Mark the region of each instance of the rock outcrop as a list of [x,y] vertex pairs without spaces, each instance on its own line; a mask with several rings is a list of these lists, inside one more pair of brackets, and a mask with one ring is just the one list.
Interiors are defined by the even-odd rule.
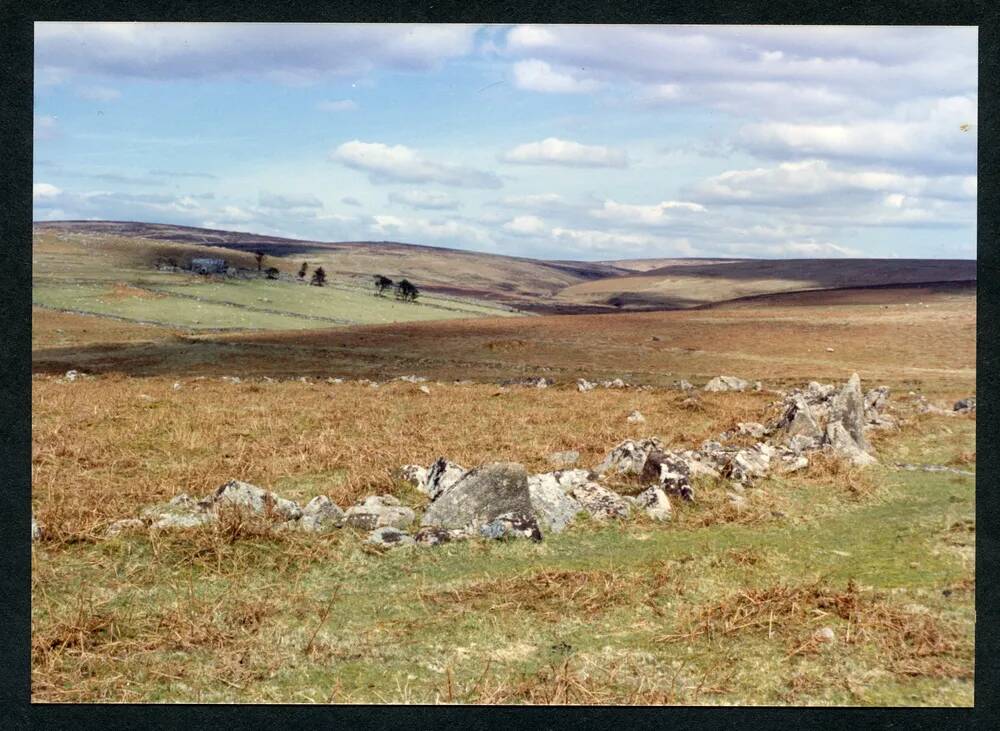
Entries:
[[513,463],[493,463],[469,471],[450,487],[439,494],[428,507],[420,525],[459,529],[474,525],[482,525],[501,515],[508,513],[531,514],[531,504],[526,471],[522,465]]

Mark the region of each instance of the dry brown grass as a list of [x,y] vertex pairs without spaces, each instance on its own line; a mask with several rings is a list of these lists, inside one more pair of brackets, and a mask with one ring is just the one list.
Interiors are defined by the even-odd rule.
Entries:
[[[621,439],[658,434],[666,443],[693,447],[765,400],[758,394],[720,394],[705,398],[706,408],[696,419],[680,412],[681,393],[601,390],[580,394],[568,389],[511,388],[492,398],[493,386],[432,385],[430,397],[411,384],[395,383],[375,389],[356,383],[246,382],[239,384],[185,378],[175,391],[173,379],[102,377],[68,383],[37,378],[33,381],[32,452],[33,505],[53,543],[96,539],[111,520],[134,516],[144,507],[184,492],[198,498],[229,479],[244,479],[300,501],[324,493],[345,507],[364,495],[388,492],[412,499],[412,492],[392,478],[396,467],[408,463],[429,464],[441,455],[469,467],[493,460],[522,462],[531,471],[549,471],[548,453],[579,449],[583,466],[595,466]],[[635,407],[644,412],[648,423],[630,426],[624,418]]]
[[784,641],[787,651],[786,658],[801,654],[820,652],[825,643],[813,634],[820,626],[835,625],[840,629],[834,642],[860,646],[875,652],[889,670],[903,676],[971,678],[971,670],[961,658],[970,651],[971,639],[946,621],[928,612],[916,612],[896,605],[877,593],[861,592],[851,581],[843,591],[816,583],[793,586],[777,584],[760,589],[749,588],[691,611],[687,619],[685,631],[664,636],[663,640],[669,642],[687,641],[704,636],[708,639],[733,636],[742,633],[758,633]]
[[588,617],[600,614],[621,606],[642,605],[661,615],[662,611],[655,602],[668,590],[676,591],[678,579],[670,565],[663,563],[642,574],[620,573],[596,570],[586,571],[545,570],[523,575],[484,580],[446,590],[422,593],[422,600],[452,614],[468,611],[511,612],[529,612],[548,622],[558,622],[571,613],[584,612]]

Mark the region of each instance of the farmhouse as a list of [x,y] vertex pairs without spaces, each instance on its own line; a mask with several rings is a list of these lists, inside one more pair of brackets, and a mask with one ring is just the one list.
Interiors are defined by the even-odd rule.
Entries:
[[209,258],[193,258],[191,261],[191,270],[199,274],[214,274],[212,273],[223,274],[226,272],[226,261],[223,259]]

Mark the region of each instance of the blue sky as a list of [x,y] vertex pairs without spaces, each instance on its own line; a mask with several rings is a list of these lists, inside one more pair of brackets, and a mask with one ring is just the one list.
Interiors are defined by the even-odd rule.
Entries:
[[890,27],[322,25],[101,23],[39,23],[35,31],[34,219],[108,219],[174,223],[328,241],[391,240],[517,255],[590,260],[673,256],[974,258],[976,233],[977,29]]

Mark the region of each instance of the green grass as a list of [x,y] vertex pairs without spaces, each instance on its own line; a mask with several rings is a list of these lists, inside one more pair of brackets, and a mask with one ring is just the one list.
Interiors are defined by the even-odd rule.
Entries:
[[[188,701],[381,702],[634,702],[891,705],[971,705],[972,697],[974,479],[966,477],[876,469],[874,493],[858,498],[829,481],[768,481],[752,499],[780,502],[785,516],[751,524],[725,523],[699,527],[689,519],[705,508],[681,505],[674,524],[580,525],[538,544],[469,542],[428,549],[400,549],[378,556],[348,529],[324,537],[249,535],[230,543],[201,534],[120,538],[51,552],[37,547],[33,566],[36,663],[51,663],[42,692],[49,699]],[[773,628],[669,639],[689,632],[700,612],[747,592],[817,584],[842,593],[852,581],[861,599],[917,622],[923,615],[951,633],[953,649],[929,659],[919,655],[916,639],[876,634],[861,642],[838,642],[794,654],[818,627],[829,626],[843,639],[849,624],[835,615],[811,612]],[[72,634],[75,625],[104,627],[88,636],[89,647],[64,647],[39,654],[37,643]],[[281,486],[291,493],[308,492],[336,475],[304,475]],[[926,429],[955,426],[940,419]],[[895,437],[894,449],[915,440]]]

